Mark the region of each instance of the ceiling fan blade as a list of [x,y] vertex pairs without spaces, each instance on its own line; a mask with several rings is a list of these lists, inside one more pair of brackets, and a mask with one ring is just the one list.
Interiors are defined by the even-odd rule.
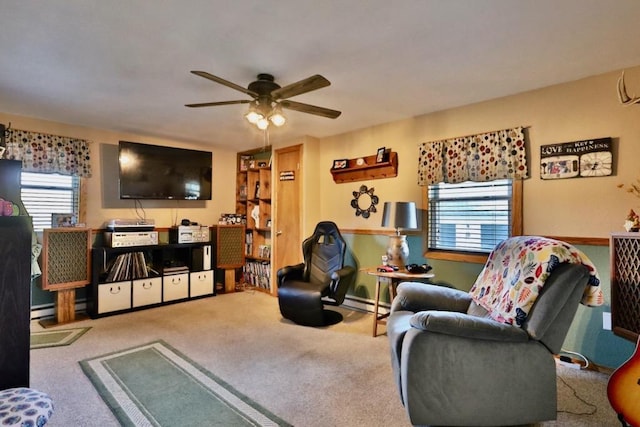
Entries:
[[331,84],[326,78],[320,75],[315,75],[272,91],[271,96],[276,100],[285,99],[308,92],[328,86]]
[[186,107],[193,107],[191,108],[203,107],[218,106],[225,105],[240,104],[244,104],[252,102],[253,101],[247,100],[237,100],[233,101],[211,102],[201,103],[189,104],[185,104]]
[[341,112],[339,111],[298,102],[288,100],[284,100],[279,103],[284,108],[285,108],[302,112],[316,115],[329,118],[334,119],[340,116]]
[[213,81],[231,88],[247,94],[255,98],[257,98],[259,95],[255,92],[224,79],[216,76],[204,71],[190,71],[194,74]]

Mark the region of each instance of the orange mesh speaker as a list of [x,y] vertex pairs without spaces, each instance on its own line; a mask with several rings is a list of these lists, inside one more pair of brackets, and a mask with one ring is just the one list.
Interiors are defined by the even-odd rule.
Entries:
[[245,262],[245,252],[244,248],[245,238],[245,225],[218,225],[211,228],[215,237],[214,258],[216,268],[225,269],[225,283],[224,288],[225,292],[233,292],[236,287],[236,269],[242,267]]
[[90,255],[91,243],[91,228],[53,228],[43,230],[42,275],[42,289],[54,291],[79,287],[89,284],[91,280],[91,259]]
[[610,238],[611,274],[611,297],[612,329],[615,334],[636,343],[640,333],[640,272],[638,268],[640,264],[640,234],[636,232],[629,233],[614,233]]
[[216,267],[224,269],[239,268],[243,266],[245,262],[244,244],[245,234],[245,227],[242,225],[219,225],[212,227],[214,232],[216,245],[215,250],[216,257],[215,258]]

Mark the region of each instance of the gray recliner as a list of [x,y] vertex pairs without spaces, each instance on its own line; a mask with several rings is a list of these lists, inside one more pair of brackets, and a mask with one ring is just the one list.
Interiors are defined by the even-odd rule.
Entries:
[[400,283],[392,305],[387,327],[393,370],[401,400],[413,425],[491,426],[525,424],[555,419],[557,407],[556,368],[553,355],[559,352],[590,278],[589,270],[582,264],[559,263],[551,272],[522,325],[512,325],[493,320],[485,309],[472,300],[470,293],[451,288],[412,282]]

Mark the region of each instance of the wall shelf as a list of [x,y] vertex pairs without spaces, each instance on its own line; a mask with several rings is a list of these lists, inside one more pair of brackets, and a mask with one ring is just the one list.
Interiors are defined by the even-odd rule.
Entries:
[[375,179],[380,179],[396,177],[398,168],[398,157],[396,152],[390,152],[388,161],[376,163],[376,155],[362,157],[365,161],[365,165],[357,165],[357,158],[349,159],[346,168],[338,169],[331,169],[330,171],[336,183],[354,182]]

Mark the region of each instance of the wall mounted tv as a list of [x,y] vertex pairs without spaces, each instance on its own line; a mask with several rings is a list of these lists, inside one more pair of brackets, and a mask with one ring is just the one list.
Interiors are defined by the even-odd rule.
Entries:
[[119,141],[119,187],[120,199],[164,199],[187,200],[211,200],[212,188],[212,152],[152,145],[125,141]]

